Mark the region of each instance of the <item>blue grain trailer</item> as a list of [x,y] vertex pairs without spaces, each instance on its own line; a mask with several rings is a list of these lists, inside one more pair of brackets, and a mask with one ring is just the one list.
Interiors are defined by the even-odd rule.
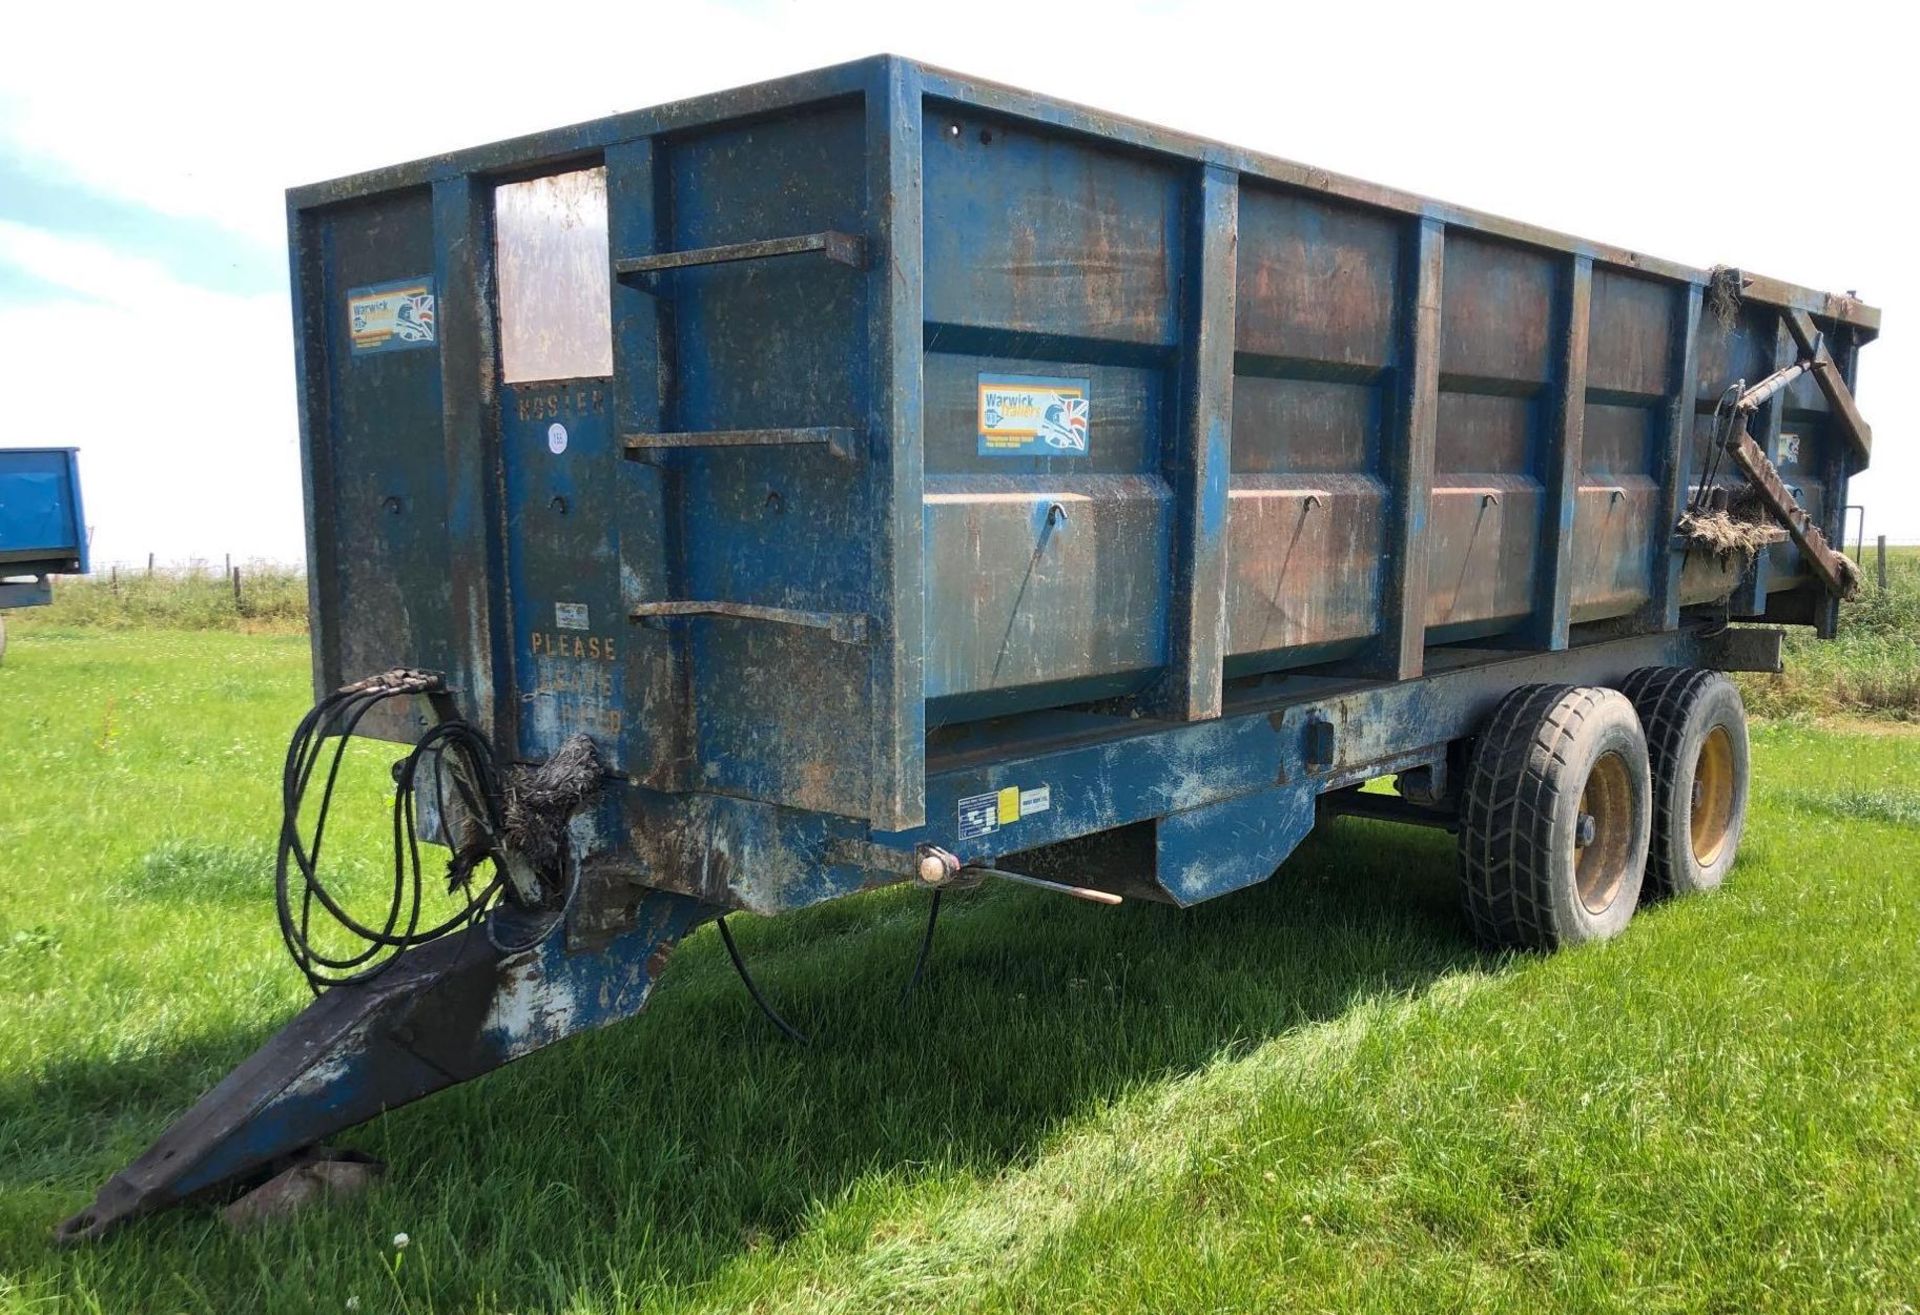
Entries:
[[[1011,878],[1088,899],[1194,904],[1266,880],[1321,816],[1342,811],[1456,829],[1465,920],[1488,943],[1543,948],[1616,934],[1643,898],[1715,886],[1736,853],[1746,801],[1747,731],[1727,669],[1776,669],[1783,624],[1833,631],[1853,567],[1830,546],[1871,437],[1850,392],[1877,310],[1734,268],[1700,269],[1524,225],[885,56],[297,190],[288,196],[318,704],[291,746],[278,878],[282,932],[319,998],[62,1228],[92,1237],[133,1213],[258,1177],[335,1131],[642,1007],[675,940],[735,909],[773,915],[894,882],[926,889]],[[298,806],[347,730],[399,743],[394,902],[369,916],[334,895]],[[415,835],[448,844],[455,912],[426,911]]]
[[0,448],[0,659],[4,658],[6,643],[4,610],[51,603],[53,574],[84,574],[88,568],[88,542],[80,493],[77,448],[36,447],[32,448]]

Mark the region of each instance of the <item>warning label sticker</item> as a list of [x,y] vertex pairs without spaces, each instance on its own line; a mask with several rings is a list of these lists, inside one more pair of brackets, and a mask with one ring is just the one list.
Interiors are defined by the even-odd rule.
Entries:
[[1083,379],[982,374],[978,376],[978,454],[996,456],[1087,456],[1090,450],[1090,381]]
[[435,346],[437,340],[435,295],[431,278],[425,277],[352,289],[347,292],[347,314],[352,354],[357,356],[387,351]]
[[993,792],[968,796],[959,800],[957,819],[958,839],[963,841],[994,833],[1004,826],[1019,822],[1024,817],[1046,811],[1051,807],[1050,786],[1043,785],[1035,788],[1008,786]]
[[557,628],[562,629],[584,631],[590,629],[589,610],[587,604],[574,602],[555,602],[555,623]]

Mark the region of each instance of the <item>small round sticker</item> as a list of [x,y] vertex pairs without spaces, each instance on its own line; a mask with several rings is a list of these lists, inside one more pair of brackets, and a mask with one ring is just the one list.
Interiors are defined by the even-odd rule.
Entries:
[[552,453],[557,455],[565,452],[568,442],[568,432],[563,424],[557,422],[550,425],[547,434],[548,447]]

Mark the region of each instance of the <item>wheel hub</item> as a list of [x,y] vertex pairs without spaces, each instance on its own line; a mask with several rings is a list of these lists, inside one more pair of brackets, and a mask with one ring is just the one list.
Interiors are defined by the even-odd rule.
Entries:
[[1721,855],[1730,836],[1734,813],[1735,777],[1732,740],[1724,726],[1714,726],[1704,740],[1694,767],[1689,810],[1689,838],[1694,860],[1703,867],[1711,866]]
[[1575,825],[1575,882],[1578,895],[1587,912],[1597,915],[1608,910],[1628,878],[1633,837],[1633,782],[1626,759],[1617,752],[1608,752],[1596,760],[1583,789]]

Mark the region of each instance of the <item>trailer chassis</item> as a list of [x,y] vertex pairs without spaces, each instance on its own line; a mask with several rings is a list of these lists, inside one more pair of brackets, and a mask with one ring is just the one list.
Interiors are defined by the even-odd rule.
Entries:
[[[928,851],[951,853],[970,870],[985,871],[1021,852],[1141,823],[1153,827],[1153,896],[1184,906],[1265,880],[1313,826],[1320,801],[1368,778],[1397,772],[1442,795],[1446,758],[1513,689],[1536,683],[1616,685],[1632,670],[1653,665],[1778,669],[1778,630],[1733,629],[1708,616],[1666,633],[1581,637],[1565,652],[1435,649],[1425,677],[1399,683],[1292,674],[1240,682],[1220,720],[1196,723],[1149,722],[1091,712],[1037,713],[950,743],[933,755],[928,782],[929,817],[946,820],[911,832],[846,834],[790,809],[672,813],[634,787],[613,782],[595,816],[576,820],[584,897],[538,946],[506,953],[472,928],[412,951],[377,980],[328,990],[172,1125],[145,1154],[103,1186],[94,1203],[59,1226],[61,1240],[95,1238],[138,1214],[259,1179],[332,1135],[565,1038],[631,1016],[645,1006],[673,945],[698,926],[764,895],[765,913],[919,876]],[[683,890],[636,882],[640,873],[593,840],[626,818],[704,827],[709,874],[714,853],[753,854],[756,865],[816,864],[818,875],[801,896],[770,897],[791,884],[758,885],[736,870],[731,885],[702,886],[678,863],[660,869]],[[1047,783],[1050,806],[1017,825],[962,839],[956,822],[966,801],[1032,780]],[[1106,875],[1088,871],[1083,883],[1099,887]]]

